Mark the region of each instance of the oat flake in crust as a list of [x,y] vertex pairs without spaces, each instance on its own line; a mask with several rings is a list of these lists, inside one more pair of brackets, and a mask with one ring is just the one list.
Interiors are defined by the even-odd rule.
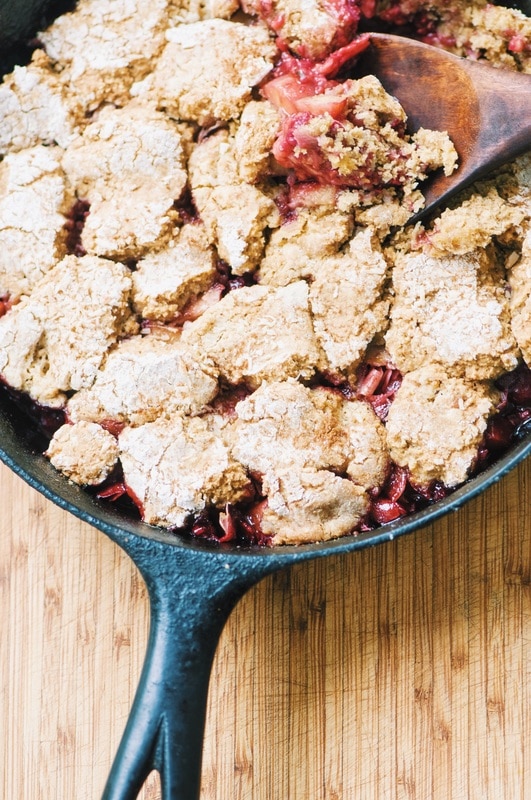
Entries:
[[392,275],[394,296],[390,314],[390,327],[385,337],[387,348],[394,363],[405,373],[429,364],[439,364],[444,371],[457,376],[480,379],[495,377],[516,366],[518,352],[510,327],[510,313],[502,269],[493,251],[478,251],[462,256],[449,255],[438,258],[420,252],[401,256],[397,259]]
[[133,275],[133,299],[135,310],[145,318],[162,321],[171,320],[180,312],[193,297],[207,290],[215,279],[215,259],[213,249],[209,246],[204,226],[197,223],[183,226],[162,250],[149,253],[140,260]]
[[150,0],[147,4],[141,0],[84,0],[78,3],[74,11],[61,16],[47,29],[39,34],[48,55],[63,68],[62,80],[70,92],[77,96],[80,107],[92,110],[102,102],[125,102],[128,98],[128,92],[133,81],[141,78],[151,69],[151,60],[158,55],[164,44],[164,35],[168,17],[168,0]]
[[521,258],[510,266],[508,272],[508,278],[511,289],[512,330],[526,362],[531,364],[531,293],[530,289],[531,283],[531,231],[528,231],[523,244]]
[[67,94],[59,76],[52,71],[50,61],[42,51],[36,50],[29,66],[16,66],[11,74],[5,77],[0,86],[0,156],[6,153],[31,147],[41,142],[50,144],[55,143],[65,148],[74,136],[75,120],[68,102]]

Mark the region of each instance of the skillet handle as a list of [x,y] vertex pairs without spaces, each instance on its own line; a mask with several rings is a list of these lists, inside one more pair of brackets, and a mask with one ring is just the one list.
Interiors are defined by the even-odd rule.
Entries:
[[221,551],[198,551],[169,546],[156,541],[131,537],[129,542],[119,541],[138,566],[147,584],[151,603],[151,627],[144,667],[127,725],[103,794],[103,800],[132,800],[136,798],[146,778],[154,768],[161,774],[162,800],[199,800],[202,750],[208,686],[212,662],[221,631],[236,602],[249,588],[274,569],[266,559],[225,554]]

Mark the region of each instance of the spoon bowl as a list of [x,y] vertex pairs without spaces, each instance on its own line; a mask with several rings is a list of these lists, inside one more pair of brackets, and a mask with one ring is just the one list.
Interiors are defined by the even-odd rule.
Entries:
[[433,46],[397,35],[370,33],[371,44],[360,57],[356,73],[376,75],[386,90],[397,98],[407,114],[411,133],[423,128],[447,131],[459,155],[458,168],[448,177],[441,170],[428,179],[424,185],[425,207],[413,217],[411,222],[423,218],[466,186],[531,148],[531,75],[495,68],[480,62],[459,57]]

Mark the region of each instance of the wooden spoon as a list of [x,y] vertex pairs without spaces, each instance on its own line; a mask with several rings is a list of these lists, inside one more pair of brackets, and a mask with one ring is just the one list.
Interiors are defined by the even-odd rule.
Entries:
[[458,57],[432,46],[402,36],[372,33],[371,44],[359,59],[357,71],[376,75],[387,91],[398,99],[408,116],[410,133],[421,127],[447,131],[459,154],[459,168],[448,178],[439,170],[422,185],[427,205],[411,221],[424,217],[464,187],[531,148],[531,75],[494,68],[483,63]]

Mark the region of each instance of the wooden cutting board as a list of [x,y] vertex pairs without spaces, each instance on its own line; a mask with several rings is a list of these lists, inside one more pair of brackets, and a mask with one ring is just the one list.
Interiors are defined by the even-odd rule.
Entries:
[[[244,598],[232,615],[222,637],[213,670],[204,754],[202,800],[528,800],[531,795],[531,466],[529,461],[459,512],[418,533],[362,553],[302,565],[264,581]],[[49,503],[3,467],[0,471],[1,520],[0,561],[1,644],[0,649],[1,797],[10,800],[98,800],[125,722],[139,674],[148,630],[148,604],[144,584],[131,562],[104,536]],[[161,797],[155,777],[143,789],[143,800]]]

